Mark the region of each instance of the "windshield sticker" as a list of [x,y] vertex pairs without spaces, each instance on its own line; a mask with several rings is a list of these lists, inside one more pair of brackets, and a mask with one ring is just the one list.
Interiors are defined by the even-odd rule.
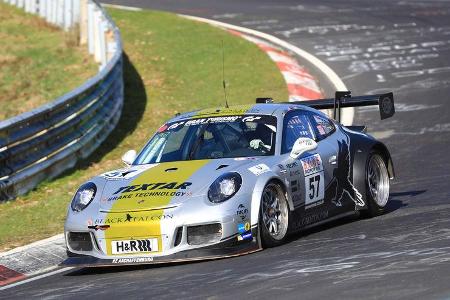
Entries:
[[270,169],[266,164],[259,164],[249,168],[248,170],[254,174],[254,175],[258,176],[271,170]]
[[261,116],[248,116],[246,117],[245,117],[241,120],[244,122],[254,122],[256,120],[260,120],[261,118]]
[[[252,127],[251,124],[254,123],[253,127],[256,127],[257,123],[270,123],[275,122],[271,119],[269,120],[266,118],[271,118],[271,116],[255,116],[252,115],[248,116],[216,116],[201,118],[197,118],[184,121],[181,121],[173,123],[165,124],[158,129],[159,133],[172,130],[176,130],[183,126],[191,126],[208,124],[229,123],[235,122],[240,120],[246,123],[249,128]],[[265,124],[271,131],[276,132],[276,126],[269,124]]]
[[185,123],[185,126],[197,125],[213,123],[236,122],[235,121],[240,118],[242,118],[239,116],[227,116],[223,117],[212,117],[208,118],[194,119],[190,120]]

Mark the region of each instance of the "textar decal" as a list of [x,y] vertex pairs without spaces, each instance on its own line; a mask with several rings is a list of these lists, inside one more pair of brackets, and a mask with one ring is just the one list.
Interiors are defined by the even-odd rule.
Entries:
[[169,183],[161,182],[159,183],[152,183],[135,185],[120,187],[117,191],[113,193],[114,195],[120,193],[120,192],[125,193],[141,191],[154,190],[156,189],[161,190],[167,189],[171,190],[186,189],[193,184],[190,182],[185,182],[181,183],[173,182]]
[[240,217],[243,222],[246,218],[247,220],[248,209],[242,204],[240,204],[237,209],[236,214],[239,218]]

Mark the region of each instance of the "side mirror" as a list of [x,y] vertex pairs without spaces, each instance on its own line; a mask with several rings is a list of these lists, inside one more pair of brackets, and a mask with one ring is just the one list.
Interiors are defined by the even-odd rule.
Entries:
[[296,159],[305,152],[315,150],[317,147],[317,143],[313,140],[309,138],[301,137],[300,136],[295,142],[291,151],[290,156],[291,158]]
[[136,159],[137,153],[135,150],[129,150],[122,156],[122,160],[127,166],[131,165],[134,161]]

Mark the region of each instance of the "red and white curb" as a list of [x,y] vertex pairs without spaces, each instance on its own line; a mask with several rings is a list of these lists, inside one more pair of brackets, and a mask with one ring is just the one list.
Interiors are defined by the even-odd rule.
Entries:
[[58,235],[32,243],[28,245],[16,248],[9,251],[0,253],[0,290],[2,290],[14,286],[16,282],[23,282],[28,279],[33,278],[39,274],[46,272],[53,271],[60,267],[56,266],[66,258],[66,251],[63,233]]
[[269,56],[276,64],[284,78],[285,82],[286,82],[289,94],[289,101],[294,101],[309,100],[323,98],[323,94],[320,89],[315,78],[307,72],[307,70],[303,67],[286,51],[266,41],[240,32],[235,30],[228,29],[228,31],[235,35],[239,36],[255,44]]

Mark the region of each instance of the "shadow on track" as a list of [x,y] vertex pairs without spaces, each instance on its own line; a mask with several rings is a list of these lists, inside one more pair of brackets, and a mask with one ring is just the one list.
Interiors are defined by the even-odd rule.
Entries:
[[[64,276],[86,276],[93,275],[114,273],[154,269],[184,265],[189,264],[193,264],[224,259],[233,259],[225,257],[223,258],[210,259],[195,261],[190,261],[166,263],[156,264],[120,266],[97,267],[77,269],[68,273],[64,274]],[[358,213],[354,215],[345,217],[316,227],[291,234],[283,245],[289,244],[313,234],[323,231],[366,219]],[[389,214],[401,208],[408,206],[408,204],[394,198],[407,196],[414,197],[423,193],[427,190],[420,190],[418,191],[412,191],[393,193],[390,194],[391,197],[385,209],[384,214]],[[258,255],[256,254],[248,254],[251,255]]]

